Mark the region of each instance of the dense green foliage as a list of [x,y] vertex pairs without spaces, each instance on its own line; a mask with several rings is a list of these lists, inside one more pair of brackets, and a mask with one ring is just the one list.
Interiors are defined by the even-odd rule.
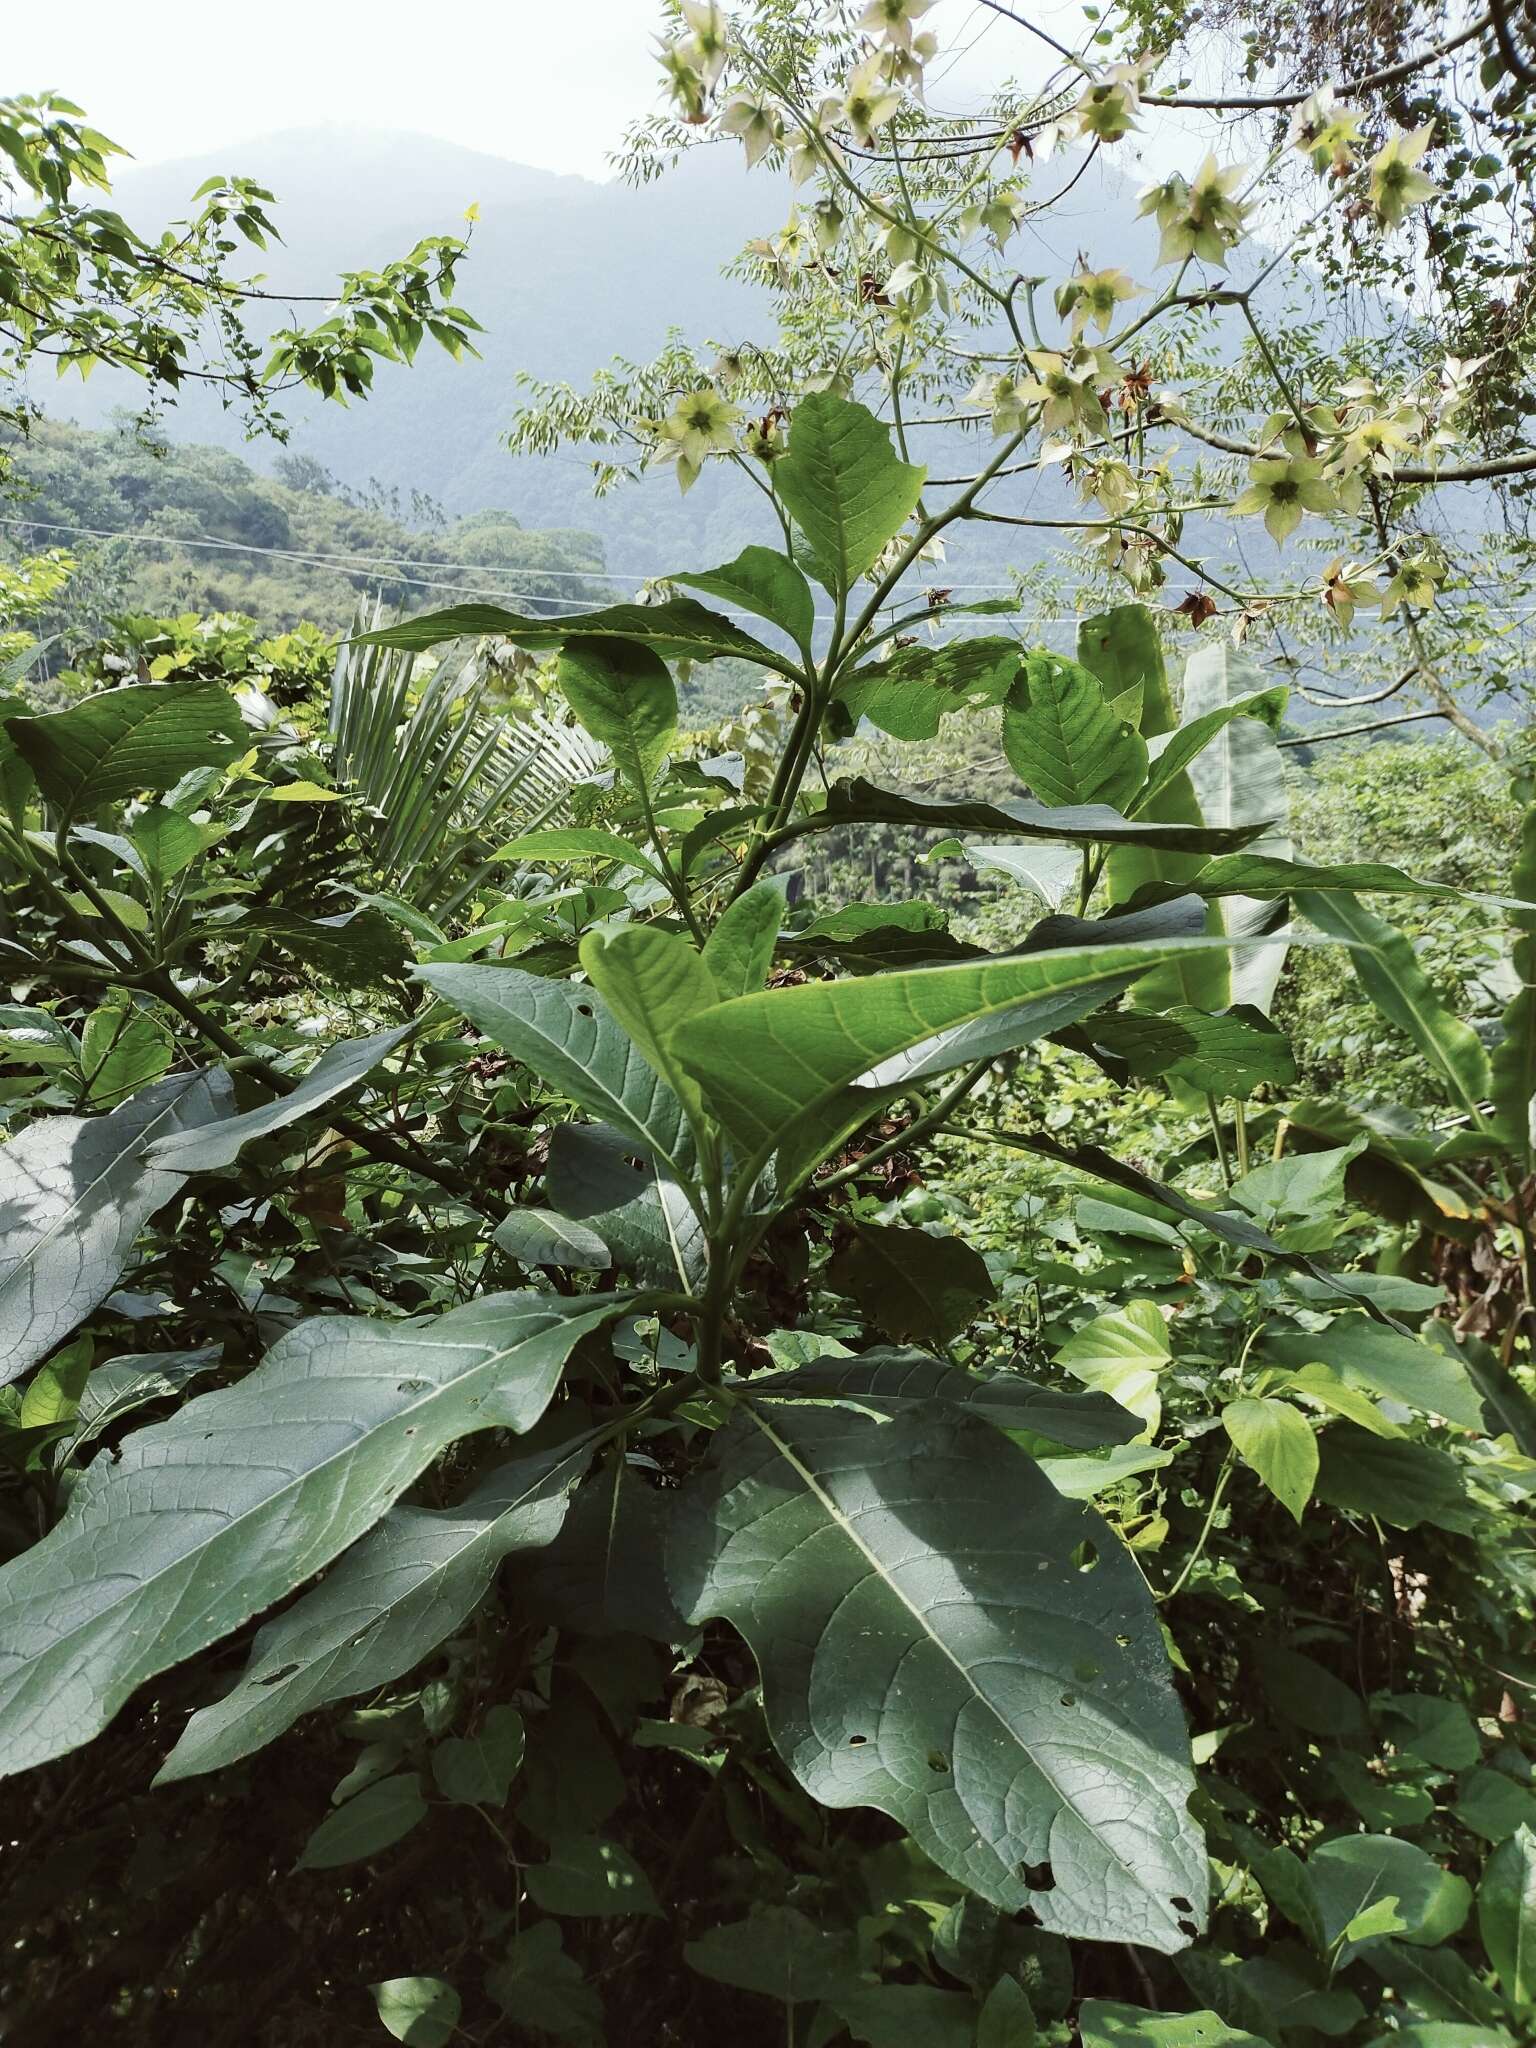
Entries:
[[[1147,708],[1174,703],[1150,616],[1135,605],[1085,621],[1075,662],[988,630],[888,662],[872,611],[814,654],[811,585],[788,555],[756,550],[678,582],[732,600],[764,637],[692,596],[555,617],[462,608],[363,635],[321,704],[197,676],[103,687],[62,711],[8,715],[7,1265],[7,1564],[0,1572],[0,1754],[39,1830],[14,1887],[22,2042],[114,2010],[125,2039],[322,2040],[374,2010],[397,2039],[438,2041],[506,2019],[516,2037],[1000,2041],[1078,2028],[1143,2043],[1182,2025],[1290,2048],[1295,2028],[1362,2042],[1458,2017],[1492,2040],[1520,2040],[1536,1801],[1517,1703],[1535,1679],[1523,1534],[1536,1424],[1518,1317],[1495,1350],[1436,1314],[1438,1243],[1502,1243],[1529,1163],[1528,937],[1491,1059],[1355,891],[1457,910],[1458,887],[1291,847],[1274,725],[1285,694],[1219,648],[1193,656],[1163,745]],[[1454,1125],[1416,1138],[1295,1095],[1296,1058],[1266,1013],[1288,898],[1350,941],[1362,990],[1413,1042]],[[909,513],[915,483],[869,412],[825,395],[795,409],[785,501],[838,611]],[[959,837],[972,870],[1013,866],[1019,907],[1066,899],[1002,953],[962,940],[922,902],[788,903],[797,850],[873,828]],[[899,728],[991,698],[1014,785],[921,797],[854,773],[818,789],[808,742],[851,696]],[[451,655],[413,686],[412,653],[474,632],[539,659],[530,763],[575,719],[562,788],[468,784],[481,664]],[[687,753],[669,663],[723,657],[783,678],[794,713],[756,735],[777,766],[749,792],[746,758]],[[1038,1166],[1011,1223],[962,1168],[925,1187],[959,1131]],[[1419,1225],[1390,1264],[1367,1265],[1407,1188]],[[405,860],[428,817],[466,836],[456,858]],[[1533,894],[1530,846],[1506,895]]]
[[[675,114],[636,135],[635,168],[707,130],[792,173],[800,210],[754,257],[777,296],[773,343],[703,370],[682,345],[587,400],[549,393],[521,430],[695,481],[726,468],[756,494],[774,543],[722,549],[621,600],[527,589],[566,540],[481,527],[509,579],[409,616],[370,600],[337,650],[313,622],[134,614],[8,659],[0,745],[0,1775],[8,1780],[6,2041],[293,2047],[351,2039],[900,2048],[1528,2048],[1536,2039],[1536,1573],[1536,809],[1522,740],[1480,723],[1446,678],[1444,646],[1480,604],[1464,560],[1430,530],[1438,485],[1494,479],[1513,505],[1536,460],[1451,349],[1469,329],[1439,234],[1470,220],[1469,268],[1508,281],[1467,181],[1529,182],[1502,16],[1406,62],[1428,98],[1382,113],[1395,74],[1356,80],[1361,113],[1303,87],[1260,99],[1294,117],[1257,176],[1304,175],[1370,289],[1414,281],[1391,239],[1422,214],[1430,303],[1406,362],[1370,337],[1299,372],[1266,289],[1278,255],[1228,283],[1259,201],[1217,156],[1147,194],[1164,289],[1080,262],[1046,304],[1004,254],[1029,212],[1017,163],[1052,127],[1097,150],[1156,107],[1197,112],[1140,41],[1189,33],[1146,8],[1091,35],[1046,90],[960,120],[927,111],[925,0],[822,9],[678,0],[661,53]],[[301,463],[271,488],[222,459],[44,434],[40,488],[106,492],[121,518],[272,524],[381,542],[330,594],[372,582],[394,536]],[[39,300],[12,345],[132,351],[179,300],[154,249],[75,211],[55,176],[47,213],[9,226]],[[1072,646],[1041,644],[1023,591],[976,603],[931,579],[962,521],[1028,525],[1016,479],[1061,467],[1079,494]],[[1285,725],[1320,635],[1454,726],[1456,743],[1330,756]],[[1274,544],[1350,548],[1298,588],[1288,554],[1227,574],[1184,533],[1185,499],[1220,534],[1259,518]],[[17,638],[52,622],[70,565],[31,556],[0,587]],[[360,281],[300,374],[324,388],[388,277]],[[915,401],[991,449],[948,477],[908,435]],[[1496,103],[1462,114],[1437,81],[1460,50]],[[107,235],[102,304],[76,308],[81,249]],[[1184,426],[1224,463],[1182,468],[1163,437]],[[410,306],[385,308],[383,355],[412,353]],[[1214,363],[1200,336],[1226,314],[1249,336]],[[1517,395],[1527,355],[1512,330],[1500,374]],[[1485,130],[1489,173],[1455,154]]]

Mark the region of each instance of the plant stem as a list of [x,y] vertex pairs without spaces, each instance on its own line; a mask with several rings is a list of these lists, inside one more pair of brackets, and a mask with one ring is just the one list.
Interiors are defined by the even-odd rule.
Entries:
[[1217,1097],[1209,1092],[1205,1098],[1219,1166],[1225,1187],[1231,1189],[1233,1178],[1220,1116]]
[[1171,1601],[1182,1589],[1196,1564],[1202,1556],[1232,1472],[1235,1467],[1235,1451],[1229,1450],[1225,1457],[1213,1491],[1206,1516],[1197,1541],[1172,1586],[1159,1597],[1165,1601]]

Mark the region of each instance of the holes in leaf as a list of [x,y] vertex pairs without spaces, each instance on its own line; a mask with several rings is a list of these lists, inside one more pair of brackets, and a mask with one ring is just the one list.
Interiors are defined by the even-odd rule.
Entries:
[[279,1683],[300,1669],[299,1662],[290,1662],[280,1666],[271,1672],[260,1677],[253,1682],[262,1687],[268,1687]]
[[644,1174],[647,1169],[645,1160],[639,1157],[631,1155],[624,1155],[624,1163],[640,1174]]
[[861,1734],[856,1734],[848,1737],[848,1747],[855,1747],[865,1746],[868,1742],[869,1738]]
[[1182,1895],[1174,1895],[1169,1902],[1176,1912],[1187,1914],[1192,1913],[1193,1907],[1191,1900]]
[[1096,1543],[1090,1538],[1085,1538],[1074,1550],[1071,1555],[1071,1561],[1079,1572],[1085,1573],[1094,1569],[1099,1561],[1099,1552]]
[[937,1774],[947,1774],[950,1769],[950,1759],[941,1751],[931,1751],[927,1759],[929,1769]]
[[1016,1873],[1029,1891],[1036,1892],[1047,1892],[1054,1888],[1051,1864],[1048,1858],[1034,1863],[1021,1862],[1016,1867]]
[[1070,1693],[1063,1693],[1060,1697],[1059,1703],[1061,1707],[1069,1709],[1075,1707],[1077,1703],[1076,1696]]
[[1116,1635],[1114,1639],[1117,1645],[1122,1648],[1128,1648],[1131,1643],[1131,1639],[1129,1635],[1121,1633]]
[[578,1003],[575,1007],[578,1015],[588,1018],[591,1018],[594,1014],[592,1006],[585,1004]]
[[1181,1917],[1177,1922],[1178,1931],[1189,1939],[1195,1939],[1199,1933],[1199,1929],[1196,1923],[1191,1919]]
[[418,1378],[407,1378],[397,1383],[397,1392],[403,1394],[415,1394],[426,1390],[429,1384],[426,1380]]

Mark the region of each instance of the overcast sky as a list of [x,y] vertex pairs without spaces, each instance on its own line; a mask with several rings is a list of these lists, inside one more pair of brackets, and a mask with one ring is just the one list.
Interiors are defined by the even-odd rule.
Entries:
[[[7,17],[0,45],[0,92],[59,90],[85,108],[94,123],[146,164],[207,153],[274,130],[332,122],[422,131],[533,166],[600,177],[627,123],[655,105],[659,78],[653,55],[659,9],[648,0],[458,0],[433,11],[412,0],[376,0],[366,9],[337,6],[333,0],[268,0],[257,8],[216,7],[203,0],[75,0],[67,7],[0,2]],[[931,78],[930,99],[943,112],[962,111],[979,86],[996,82],[1011,69],[1039,76],[1027,36],[971,0],[940,0],[930,16],[943,48]],[[1033,18],[1075,42],[1085,33],[1080,5],[1048,0],[1032,7]]]

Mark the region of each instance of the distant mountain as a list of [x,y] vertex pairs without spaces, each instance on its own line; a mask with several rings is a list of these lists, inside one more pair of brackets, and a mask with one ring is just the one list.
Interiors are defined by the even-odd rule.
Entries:
[[[746,240],[783,222],[788,187],[764,174],[749,176],[734,145],[695,153],[673,174],[643,189],[550,174],[426,137],[342,128],[271,135],[204,158],[125,172],[116,195],[127,218],[149,224],[176,217],[205,176],[238,169],[274,190],[286,246],[271,253],[269,275],[295,291],[324,291],[343,265],[379,263],[427,233],[454,231],[471,202],[480,213],[457,295],[484,325],[483,361],[455,364],[428,345],[412,370],[381,369],[373,398],[348,409],[307,400],[291,405],[292,450],[312,456],[346,482],[424,491],[456,513],[503,506],[529,527],[584,528],[602,537],[611,570],[637,576],[732,552],[748,539],[773,537],[756,492],[715,467],[683,499],[669,470],[594,502],[589,467],[578,455],[514,460],[500,443],[516,405],[519,372],[583,384],[614,356],[646,361],[677,327],[698,344],[766,335],[773,315],[767,295],[720,273]],[[1095,163],[1045,227],[1030,223],[1015,246],[1021,263],[1058,275],[1084,247],[1099,262],[1150,267],[1156,236],[1136,215],[1133,187],[1115,171]],[[239,448],[249,461],[270,468],[277,450],[243,443],[239,421],[193,390],[165,418],[168,436]],[[970,530],[960,548],[973,573],[1034,561],[1050,550],[1051,535]],[[42,394],[49,409],[97,426],[138,394],[130,380],[97,377],[86,387]],[[1057,476],[1020,480],[1014,510],[1064,511],[1067,498]],[[978,444],[948,435],[939,471]]]

